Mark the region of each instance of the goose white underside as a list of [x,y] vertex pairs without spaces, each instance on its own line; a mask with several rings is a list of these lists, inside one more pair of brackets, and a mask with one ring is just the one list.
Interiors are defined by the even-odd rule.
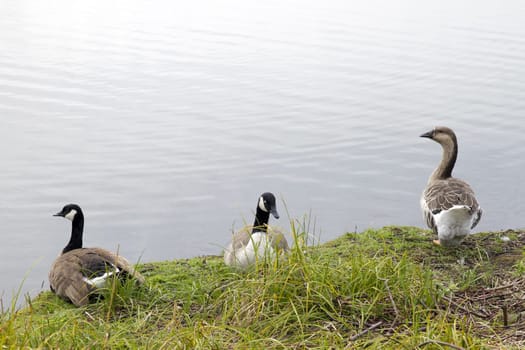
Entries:
[[449,209],[441,211],[437,214],[433,215],[434,221],[437,229],[439,242],[445,245],[457,245],[467,236],[471,233],[471,228],[473,223],[474,217],[471,212],[471,208],[463,205],[456,205]]
[[108,279],[113,275],[119,272],[120,271],[119,269],[115,267],[115,270],[106,272],[101,276],[95,277],[90,279],[84,276],[82,280],[93,287],[97,289],[104,288],[106,285]]
[[252,234],[247,244],[234,250],[232,244],[229,244],[224,253],[224,260],[227,265],[234,266],[244,269],[254,264],[258,261],[268,258],[270,259],[275,256],[275,251],[271,246],[271,242],[266,233],[262,232],[257,232]]

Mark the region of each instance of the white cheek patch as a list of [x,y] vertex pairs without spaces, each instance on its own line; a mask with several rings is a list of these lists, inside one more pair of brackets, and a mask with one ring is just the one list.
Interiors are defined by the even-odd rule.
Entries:
[[72,209],[69,213],[64,216],[66,218],[72,221],[73,221],[74,218],[77,213],[78,212],[74,209]]
[[265,206],[263,197],[260,197],[259,202],[259,207],[262,211],[267,212],[268,212],[268,211]]

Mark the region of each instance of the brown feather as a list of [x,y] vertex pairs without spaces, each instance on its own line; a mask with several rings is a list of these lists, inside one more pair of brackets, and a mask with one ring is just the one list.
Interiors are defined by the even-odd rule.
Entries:
[[456,205],[464,205],[469,207],[472,214],[478,212],[479,214],[473,222],[471,229],[475,227],[480,220],[482,212],[476,199],[475,194],[471,187],[465,182],[456,178],[450,178],[443,180],[435,180],[429,183],[423,194],[423,199],[429,209],[424,213],[427,225],[431,229],[435,230],[435,225],[433,215],[438,213],[443,210],[447,210]]
[[271,242],[271,246],[277,251],[287,251],[289,250],[289,246],[287,241],[283,233],[276,229],[272,227],[268,227],[268,234]]
[[136,279],[138,283],[144,283],[144,277],[138,273],[128,261],[123,257],[106,250],[99,248],[78,248],[63,254],[57,258],[53,264],[49,273],[49,278],[51,289],[59,296],[70,301],[77,306],[82,306],[88,303],[89,299],[89,295],[95,291],[94,287],[84,281],[84,278],[90,278],[104,274],[113,265],[126,274]]
[[472,188],[465,182],[456,178],[450,178],[443,180],[437,180],[430,182],[424,193],[424,198],[430,211],[434,213],[443,210],[451,209],[454,205],[465,205],[470,207],[474,212],[479,206]]

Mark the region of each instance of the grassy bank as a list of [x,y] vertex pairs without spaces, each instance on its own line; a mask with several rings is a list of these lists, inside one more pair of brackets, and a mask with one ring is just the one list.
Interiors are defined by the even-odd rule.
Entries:
[[46,291],[34,299],[27,308],[19,311],[3,310],[0,327],[0,344],[5,348],[128,348],[279,349],[283,348],[390,349],[517,349],[525,345],[525,320],[521,317],[525,307],[525,289],[523,249],[525,242],[525,232],[517,231],[478,234],[471,237],[458,249],[450,249],[434,246],[430,232],[412,227],[388,227],[357,234],[348,234],[322,245],[309,245],[300,229],[294,230],[296,242],[287,260],[268,265],[261,264],[252,270],[243,273],[225,266],[220,257],[209,256],[183,260],[144,264],[138,267],[147,279],[146,285],[136,289],[130,284],[122,286],[115,284],[107,290],[102,301],[77,309]]

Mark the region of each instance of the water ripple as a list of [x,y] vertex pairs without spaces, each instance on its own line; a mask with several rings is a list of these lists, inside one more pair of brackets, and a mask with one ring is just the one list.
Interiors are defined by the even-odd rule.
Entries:
[[[321,240],[331,239],[344,231],[391,224],[422,225],[417,199],[440,155],[439,146],[417,136],[436,125],[449,125],[457,131],[461,149],[455,173],[473,183],[486,212],[479,230],[520,227],[522,168],[525,98],[525,38],[519,1],[502,7],[487,3],[466,4],[449,1],[435,5],[414,2],[278,1],[197,1],[192,3],[127,1],[79,3],[59,0],[52,3],[22,0],[3,2],[0,17],[0,104],[3,171],[0,175],[0,209],[4,240],[13,244],[0,250],[0,257],[11,257],[19,246],[29,256],[42,256],[26,285],[37,291],[50,263],[67,239],[67,225],[49,216],[67,202],[79,202],[89,214],[87,244],[120,247],[135,262],[218,253],[232,227],[251,218],[259,193],[270,190],[285,200],[292,215],[299,217],[311,212],[323,233]],[[13,267],[0,258],[0,290],[14,288],[8,282],[21,276],[30,266]]]

